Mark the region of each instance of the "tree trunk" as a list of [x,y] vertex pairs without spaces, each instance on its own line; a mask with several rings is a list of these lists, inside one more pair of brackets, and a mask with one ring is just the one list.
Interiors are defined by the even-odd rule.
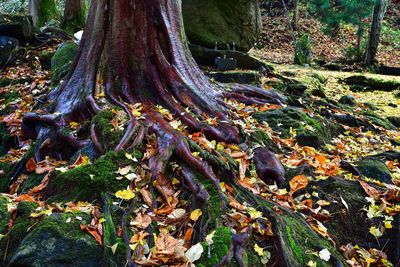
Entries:
[[32,18],[33,24],[35,26],[37,25],[38,15],[38,0],[29,0],[29,11]]
[[59,19],[59,16],[55,0],[29,0],[29,8],[30,14],[32,17],[33,23],[35,27],[41,27],[45,25],[54,19],[57,20]]
[[86,6],[86,0],[67,0],[65,3],[64,14],[63,19],[62,26],[67,32],[72,33],[83,29],[85,24],[86,18],[87,7]]
[[[165,209],[172,211],[170,200],[174,198],[166,188],[173,187],[167,171],[181,178],[194,203],[192,207],[199,207],[205,213],[221,214],[216,217],[207,217],[197,224],[193,242],[204,241],[207,234],[222,223],[222,215],[228,211],[229,200],[221,188],[221,181],[236,189],[238,201],[260,206],[264,217],[269,217],[274,223],[274,229],[278,236],[274,239],[276,260],[282,260],[286,266],[304,266],[303,259],[310,258],[308,251],[328,247],[339,266],[343,266],[344,260],[330,242],[318,236],[303,218],[282,207],[279,214],[274,211],[275,204],[252,193],[237,182],[238,170],[236,163],[228,164],[201,149],[183,134],[202,132],[208,139],[233,144],[246,143],[247,139],[234,122],[237,118],[232,107],[227,104],[226,98],[252,105],[261,105],[269,103],[282,104],[286,99],[280,94],[251,86],[237,85],[222,85],[213,83],[206,77],[195,63],[189,51],[182,23],[181,2],[169,0],[98,0],[92,2],[80,47],[72,69],[61,86],[49,95],[50,105],[44,109],[48,114],[42,112],[25,114],[22,127],[25,137],[36,139],[37,150],[35,155],[37,162],[48,155],[58,159],[68,159],[83,147],[91,146],[101,154],[108,149],[99,137],[101,132],[92,117],[100,111],[118,106],[124,110],[130,119],[123,136],[112,149],[116,151],[150,142],[156,138],[158,152],[146,162],[151,174],[150,190],[164,199]],[[243,258],[244,249],[249,249],[254,254],[252,246],[246,248],[251,229],[242,233],[232,234],[232,243],[227,246],[229,253],[220,258],[215,264],[226,265],[232,259],[236,260],[239,266],[245,266]],[[265,166],[269,161],[279,167],[279,160],[270,152],[263,147],[258,157],[252,161],[257,166]],[[70,122],[77,122],[84,125],[85,121],[91,124],[89,134],[71,135]],[[160,111],[160,105],[187,127],[179,132]],[[274,178],[278,183],[284,179],[281,168],[270,171],[267,177],[260,170],[259,177]],[[129,239],[123,225],[125,244],[129,249]],[[131,253],[127,251],[128,265],[133,267]],[[171,171],[167,166],[172,162],[180,167]],[[202,186],[198,177],[205,179],[210,186]],[[195,156],[192,150],[202,153],[203,159]],[[296,247],[306,245],[312,240],[305,250]],[[105,101],[98,101],[100,95],[105,96]],[[218,123],[208,123],[209,119],[215,119]]]
[[294,0],[294,4],[293,11],[294,9],[293,20],[293,30],[297,31],[298,27],[299,15],[299,0]]
[[376,61],[376,57],[380,41],[380,37],[382,26],[383,21],[387,6],[387,0],[377,0],[374,8],[373,13],[370,31],[369,39],[367,48],[366,53],[365,63],[369,66],[374,64]]

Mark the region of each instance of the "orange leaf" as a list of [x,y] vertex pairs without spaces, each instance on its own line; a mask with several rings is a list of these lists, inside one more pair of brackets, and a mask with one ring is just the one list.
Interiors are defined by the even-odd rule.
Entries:
[[80,227],[82,231],[83,230],[87,232],[95,238],[98,243],[102,246],[102,238],[101,234],[96,230],[98,229],[93,229],[89,226],[83,225],[81,223]]
[[316,161],[318,161],[319,165],[323,166],[324,165],[326,164],[327,160],[327,158],[323,155],[318,155],[316,156],[315,157]]
[[290,182],[290,187],[291,189],[289,195],[291,196],[296,192],[299,190],[306,188],[308,184],[308,180],[306,176],[304,175],[297,175],[299,176],[295,176]]
[[31,196],[27,194],[21,194],[23,195],[19,195],[15,200],[17,202],[27,201],[28,202],[36,202],[36,200]]
[[31,157],[26,164],[26,169],[28,172],[32,172],[36,170],[36,162],[34,158],[32,157]]
[[187,242],[190,242],[193,232],[193,230],[194,229],[190,228],[186,231],[184,238],[184,240],[187,244]]

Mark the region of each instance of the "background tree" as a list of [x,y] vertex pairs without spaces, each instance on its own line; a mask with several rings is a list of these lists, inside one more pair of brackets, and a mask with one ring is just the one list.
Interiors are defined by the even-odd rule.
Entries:
[[64,9],[64,13],[62,21],[62,26],[67,32],[72,33],[76,32],[77,31],[83,29],[86,20],[87,8],[86,0],[66,0]]
[[371,13],[375,0],[345,0],[341,1],[323,0],[308,0],[310,10],[317,19],[326,25],[326,32],[330,34],[337,34],[338,31],[341,25],[346,24],[357,26],[357,49],[361,50],[361,40],[367,26],[366,19]]
[[60,18],[57,8],[55,0],[29,0],[29,8],[30,14],[32,17],[33,23],[35,27],[41,27],[50,22],[51,20],[56,19],[56,20]]
[[376,0],[376,1],[373,12],[371,25],[368,43],[366,53],[365,61],[366,65],[371,65],[375,63],[376,61],[376,57],[380,40],[380,36],[382,28],[382,25],[387,6],[387,0]]

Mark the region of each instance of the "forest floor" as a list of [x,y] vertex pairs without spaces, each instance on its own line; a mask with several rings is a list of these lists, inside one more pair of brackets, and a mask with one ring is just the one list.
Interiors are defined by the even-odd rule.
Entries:
[[[351,53],[349,48],[355,46],[357,42],[356,30],[349,26],[343,27],[339,35],[335,37],[330,36],[324,33],[322,24],[314,19],[304,17],[300,19],[297,34],[298,37],[303,33],[309,33],[312,37],[312,47],[314,60],[329,62],[343,62],[346,66],[353,65],[360,67],[358,63],[353,61],[355,53]],[[281,64],[292,64],[294,52],[293,45],[293,39],[286,16],[264,16],[264,25],[262,35],[257,45],[258,48],[253,49],[253,53],[266,61]],[[382,35],[382,42],[379,48],[377,59],[383,65],[394,67],[400,67],[400,29],[397,21],[400,12],[398,5],[388,11],[384,24]],[[361,42],[365,45],[366,41],[365,39]]]
[[[302,215],[318,235],[332,241],[350,266],[389,266],[399,260],[398,248],[400,237],[400,134],[398,130],[400,118],[399,77],[365,74],[380,85],[388,81],[394,85],[382,92],[373,87],[363,91],[354,90],[342,80],[358,73],[328,71],[290,65],[276,65],[276,77],[262,77],[264,90],[278,89],[289,98],[289,103],[282,105],[249,106],[228,100],[237,110],[241,123],[252,138],[261,135],[258,145],[272,144],[270,148],[278,155],[288,173],[282,188],[264,183],[256,176],[250,153],[240,147],[208,140],[202,133],[188,134],[167,110],[160,109],[164,117],[169,118],[171,125],[181,130],[203,150],[225,161],[233,160],[238,166],[238,182],[255,194],[274,202],[277,208],[284,207]],[[129,226],[135,234],[130,237],[130,249],[134,251],[139,263],[151,265],[167,264],[186,267],[188,259],[201,261],[200,266],[208,266],[205,252],[191,241],[196,222],[205,216],[200,209],[190,210],[186,204],[187,199],[180,195],[183,186],[179,177],[173,179],[174,210],[152,209],[146,184],[148,158],[156,151],[154,143],[146,144],[140,154],[128,153],[122,154],[122,164],[107,172],[107,178],[114,180],[102,183],[97,176],[100,163],[109,164],[105,159],[91,159],[82,152],[74,162],[57,161],[52,159],[36,162],[32,156],[25,156],[34,143],[22,139],[21,124],[23,115],[45,100],[45,96],[51,89],[51,71],[43,69],[39,57],[40,51],[29,50],[19,62],[0,74],[0,120],[1,124],[0,185],[7,188],[0,196],[0,265],[10,261],[22,264],[35,255],[28,248],[33,246],[43,255],[42,263],[53,263],[57,260],[91,262],[87,257],[99,258],[102,253],[98,248],[103,247],[110,258],[124,249],[117,241],[110,241],[104,231],[109,220],[107,206],[90,198],[103,189],[112,195],[111,207],[116,210],[136,195],[141,206],[136,211],[136,216],[131,218]],[[253,228],[258,238],[250,243],[254,263],[248,266],[280,266],[276,249],[269,241],[277,239],[267,218],[262,218],[256,207],[236,200],[236,190],[222,184],[225,193],[230,199],[230,210],[222,219],[222,224],[238,232]],[[77,235],[67,238],[86,238],[86,248],[73,248],[59,235],[57,243],[72,252],[63,257],[38,234],[49,220],[60,225],[55,231],[64,235],[70,231]],[[330,264],[331,252],[322,247],[318,249],[299,248],[305,251],[304,265],[315,266],[320,261]],[[75,184],[83,188],[68,187],[55,190],[60,196],[55,202],[46,193],[51,180],[74,179],[75,175],[86,182]],[[127,120],[118,111],[112,110],[111,117],[106,122],[113,132],[126,128]],[[180,247],[190,252],[183,261],[170,246]],[[79,192],[81,199],[65,197],[63,191]],[[124,234],[119,221],[115,220],[118,239]],[[157,241],[154,248],[148,246],[154,233]],[[81,125],[72,123],[71,128],[77,133]],[[33,203],[25,211],[21,208],[25,202]],[[10,173],[17,173],[8,187]],[[149,224],[164,231],[150,231]],[[41,50],[55,51],[54,45]],[[126,189],[126,182],[132,183],[131,189]],[[15,166],[20,166],[21,171],[15,172]],[[203,154],[196,152],[196,157],[201,158]],[[93,254],[83,254],[84,249]],[[213,239],[214,231],[207,238]]]

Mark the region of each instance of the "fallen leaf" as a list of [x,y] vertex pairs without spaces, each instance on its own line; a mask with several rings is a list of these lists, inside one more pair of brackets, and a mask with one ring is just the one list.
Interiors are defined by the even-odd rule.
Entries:
[[299,176],[295,176],[290,182],[290,187],[291,189],[289,195],[291,196],[296,192],[299,190],[306,188],[308,185],[308,180],[306,176],[304,175],[297,175]]
[[192,211],[190,215],[190,219],[194,221],[197,221],[202,214],[202,211],[199,209],[195,209],[197,210]]
[[193,263],[194,262],[200,259],[204,250],[202,245],[200,244],[202,243],[197,243],[197,244],[193,246],[188,250],[186,251],[185,255],[188,260]]
[[135,196],[134,192],[130,189],[125,189],[127,190],[121,190],[116,192],[115,195],[116,197],[121,199],[128,200],[133,199]]

